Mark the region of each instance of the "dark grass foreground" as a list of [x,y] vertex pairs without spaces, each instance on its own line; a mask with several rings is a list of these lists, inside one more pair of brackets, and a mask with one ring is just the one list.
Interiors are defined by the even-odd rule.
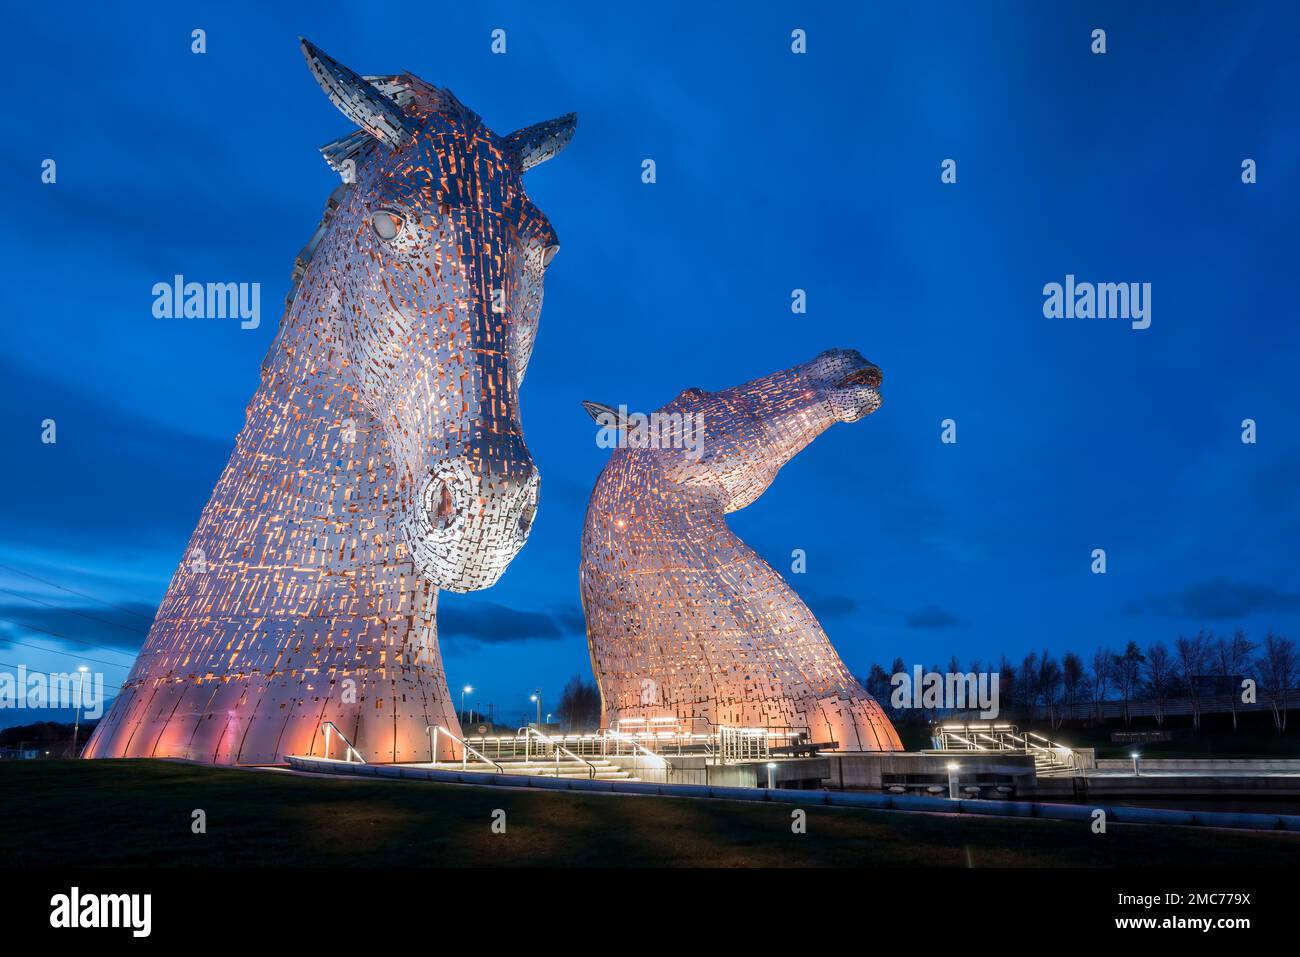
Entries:
[[[232,770],[161,761],[17,761],[0,764],[0,858],[6,866],[420,866],[944,866],[948,867],[1211,866],[1258,867],[1293,865],[1300,850],[1300,835],[1111,824],[1106,835],[1096,835],[1083,823],[992,819],[808,806],[806,835],[791,833],[791,805],[499,789],[409,782],[329,779],[269,770]],[[207,834],[191,833],[193,810],[207,812]],[[492,811],[506,811],[507,833],[491,833]]]

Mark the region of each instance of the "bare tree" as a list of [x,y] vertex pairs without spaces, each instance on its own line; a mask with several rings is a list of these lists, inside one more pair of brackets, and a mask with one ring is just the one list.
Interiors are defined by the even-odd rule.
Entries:
[[595,685],[586,681],[579,675],[575,675],[566,683],[556,708],[556,713],[567,730],[593,730],[599,725],[601,714],[601,701],[599,691]]
[[1116,655],[1114,662],[1116,679],[1122,695],[1124,717],[1126,728],[1131,722],[1130,706],[1134,693],[1138,688],[1143,663],[1145,659],[1136,642],[1129,640],[1123,655]]
[[1297,678],[1298,663],[1295,644],[1292,640],[1268,633],[1265,638],[1263,653],[1255,662],[1263,688],[1269,699],[1276,730],[1280,733],[1285,732],[1290,691]]
[[[932,724],[940,720],[941,712],[945,703],[942,694],[933,697],[935,704],[933,707],[925,706],[925,697],[923,693],[922,697],[923,713],[927,722]],[[929,667],[928,673],[939,675],[942,680],[943,670],[937,662]]]
[[892,661],[890,674],[891,682],[891,693],[889,699],[881,704],[887,708],[892,721],[901,722],[906,717],[917,717],[912,712],[904,708],[896,708],[893,703],[893,696],[892,677],[902,674],[908,675],[910,681],[910,674],[907,666],[901,657],[897,657]]
[[1180,635],[1176,642],[1176,651],[1180,673],[1188,691],[1191,703],[1194,729],[1200,730],[1201,704],[1201,688],[1199,678],[1205,667],[1207,638],[1203,632],[1199,632],[1191,640]]
[[1106,648],[1098,647],[1093,656],[1090,692],[1095,707],[1096,719],[1099,724],[1103,721],[1103,705],[1110,680],[1113,674],[1113,663],[1116,656]]
[[889,708],[889,701],[892,691],[890,676],[879,663],[872,663],[867,679],[862,683],[867,691],[877,702],[883,708]]
[[1046,709],[1049,725],[1054,730],[1060,726],[1057,717],[1057,707],[1059,703],[1061,682],[1061,666],[1046,648],[1045,648],[1039,660],[1038,682],[1038,689]]
[[1062,658],[1062,681],[1065,698],[1068,719],[1073,719],[1075,705],[1085,681],[1085,667],[1081,658],[1073,652],[1067,652]]
[[1026,721],[1031,720],[1034,706],[1039,699],[1039,670],[1038,657],[1036,652],[1031,651],[1022,661],[1018,675],[1019,694],[1020,702],[1025,711]]
[[1004,653],[1000,656],[999,669],[999,696],[1001,702],[1005,702],[1005,706],[1008,710],[1014,706],[1019,693],[1017,672],[1015,667]]
[[1220,673],[1224,678],[1226,684],[1231,686],[1230,701],[1234,733],[1238,727],[1237,711],[1236,707],[1240,689],[1238,685],[1243,672],[1250,661],[1250,657],[1256,646],[1248,640],[1244,632],[1238,629],[1230,639],[1219,638],[1214,644],[1214,655]]
[[1145,672],[1147,686],[1155,702],[1157,726],[1163,728],[1166,706],[1174,677],[1174,664],[1169,648],[1158,641],[1148,646],[1146,653]]

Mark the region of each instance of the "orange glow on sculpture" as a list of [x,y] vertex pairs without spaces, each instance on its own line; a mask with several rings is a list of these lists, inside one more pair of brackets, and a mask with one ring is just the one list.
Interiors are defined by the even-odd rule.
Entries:
[[[630,443],[615,450],[597,482],[588,507],[583,535],[580,581],[591,659],[602,697],[604,726],[626,719],[674,718],[692,730],[713,730],[720,726],[805,730],[813,743],[835,742],[841,750],[902,750],[899,737],[877,702],[853,678],[809,609],[780,575],[726,526],[725,515],[755,502],[785,463],[835,422],[855,422],[879,408],[881,371],[852,350],[831,350],[806,363],[718,393],[689,388],[656,414],[681,431],[690,420],[701,423],[698,446],[662,440],[653,448]],[[589,412],[608,427],[613,410],[587,402]]]
[[332,103],[361,128],[321,149],[344,182],[329,199],[321,224],[294,266],[294,288],[230,459],[199,520],[130,676],[84,751],[87,757],[173,756],[218,763],[271,763],[289,754],[323,754],[322,722],[333,721],[369,762],[430,760],[429,724],[460,731],[438,649],[436,612],[439,589],[462,592],[486,588],[498,579],[530,535],[540,479],[523,439],[517,399],[537,331],[545,270],[558,246],[555,232],[523,190],[522,173],[561,151],[575,130],[572,114],[500,138],[450,93],[410,75],[361,77],[303,40],[308,66]]

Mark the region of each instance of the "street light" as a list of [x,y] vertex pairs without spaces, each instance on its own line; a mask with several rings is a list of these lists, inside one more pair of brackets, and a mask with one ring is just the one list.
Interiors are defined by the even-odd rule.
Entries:
[[463,724],[465,719],[464,714],[464,704],[465,694],[474,691],[471,685],[465,685],[462,689],[460,703],[460,708],[459,721]]
[[536,703],[537,713],[537,728],[540,732],[542,726],[541,715],[541,694],[540,689],[536,689],[533,695],[530,696],[530,700]]
[[1140,776],[1139,763],[1139,753],[1135,751],[1130,754],[1133,762],[1133,770],[1135,776]]
[[83,697],[83,689],[84,679],[88,669],[86,666],[79,666],[78,671],[78,686],[76,716],[74,723],[74,736],[72,744],[71,756],[75,759],[77,756],[77,744],[79,732],[79,720]]

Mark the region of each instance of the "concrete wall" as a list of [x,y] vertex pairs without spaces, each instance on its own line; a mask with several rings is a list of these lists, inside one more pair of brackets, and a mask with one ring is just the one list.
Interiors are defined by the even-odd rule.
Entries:
[[[1300,775],[1300,759],[1266,758],[1149,758],[1141,757],[1138,762],[1141,770],[1159,771],[1163,773],[1180,771],[1197,772],[1210,772],[1223,774],[1244,773],[1254,774],[1268,772]],[[1133,767],[1132,758],[1102,759],[1096,762],[1097,771],[1131,772]]]
[[883,789],[886,775],[924,776],[947,781],[949,763],[958,763],[958,782],[972,783],[978,778],[1013,778],[1017,784],[1031,784],[1035,773],[1033,760],[1027,756],[1009,755],[899,753],[881,754],[849,754],[828,756],[829,768],[827,787],[839,789]]

